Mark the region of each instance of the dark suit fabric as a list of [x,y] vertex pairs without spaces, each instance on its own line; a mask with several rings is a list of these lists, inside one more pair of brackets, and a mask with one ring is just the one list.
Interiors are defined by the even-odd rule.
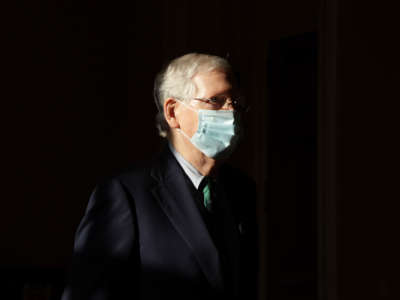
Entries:
[[256,239],[257,235],[255,217],[255,191],[253,182],[238,172],[230,168],[221,168],[218,177],[219,187],[218,200],[220,209],[213,222],[219,228],[211,234],[210,223],[195,198],[196,191],[170,151],[166,148],[153,162],[144,167],[136,167],[97,186],[91,197],[85,214],[76,233],[73,259],[70,280],[64,291],[63,300],[142,299],[146,300],[165,299],[255,299],[256,290],[257,248]]

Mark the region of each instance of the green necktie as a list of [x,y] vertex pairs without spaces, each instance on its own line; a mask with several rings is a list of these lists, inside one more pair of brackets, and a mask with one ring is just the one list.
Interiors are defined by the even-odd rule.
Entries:
[[212,181],[209,177],[205,177],[204,179],[206,182],[203,189],[203,199],[204,207],[210,212],[214,211],[213,210],[213,192],[212,194],[213,185]]

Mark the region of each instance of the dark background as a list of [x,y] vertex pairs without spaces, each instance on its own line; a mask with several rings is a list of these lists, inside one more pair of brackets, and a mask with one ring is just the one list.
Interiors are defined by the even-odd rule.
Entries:
[[155,108],[152,97],[153,78],[165,61],[188,52],[197,51],[228,57],[238,73],[241,86],[252,108],[248,116],[246,140],[231,159],[231,163],[244,170],[256,180],[259,193],[258,214],[261,244],[260,299],[398,299],[398,186],[398,141],[399,60],[397,6],[384,0],[381,4],[362,1],[329,0],[299,1],[161,1],[150,0],[119,3],[92,1],[38,1],[5,4],[2,10],[2,110],[2,192],[0,263],[1,299],[34,299],[35,292],[43,299],[58,299],[72,251],[74,232],[82,216],[91,191],[98,181],[135,161],[150,158],[161,146],[154,124]]

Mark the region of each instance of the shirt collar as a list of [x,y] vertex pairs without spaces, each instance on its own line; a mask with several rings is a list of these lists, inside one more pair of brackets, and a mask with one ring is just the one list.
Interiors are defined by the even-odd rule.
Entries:
[[193,184],[196,188],[197,190],[204,176],[178,152],[175,149],[171,143],[169,142],[168,144],[171,151],[182,168]]

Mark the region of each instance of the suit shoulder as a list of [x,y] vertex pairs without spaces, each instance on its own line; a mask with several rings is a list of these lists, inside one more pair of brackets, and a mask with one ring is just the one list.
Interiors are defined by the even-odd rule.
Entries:
[[142,166],[131,166],[123,170],[115,173],[104,178],[98,182],[94,188],[92,193],[87,207],[87,212],[94,208],[98,209],[100,207],[107,207],[115,205],[117,203],[121,203],[126,202],[125,199],[129,198],[129,193],[126,184],[127,181],[132,182],[136,182],[137,184],[141,184],[141,182],[145,176],[144,174],[148,173],[146,167]]
[[116,185],[121,185],[123,186],[125,182],[129,181],[130,182],[134,181],[135,182],[140,182],[146,179],[150,174],[151,170],[151,162],[140,162],[138,163],[132,164],[117,171],[101,179],[96,186],[97,190],[99,187],[100,189],[105,188],[109,188]]

